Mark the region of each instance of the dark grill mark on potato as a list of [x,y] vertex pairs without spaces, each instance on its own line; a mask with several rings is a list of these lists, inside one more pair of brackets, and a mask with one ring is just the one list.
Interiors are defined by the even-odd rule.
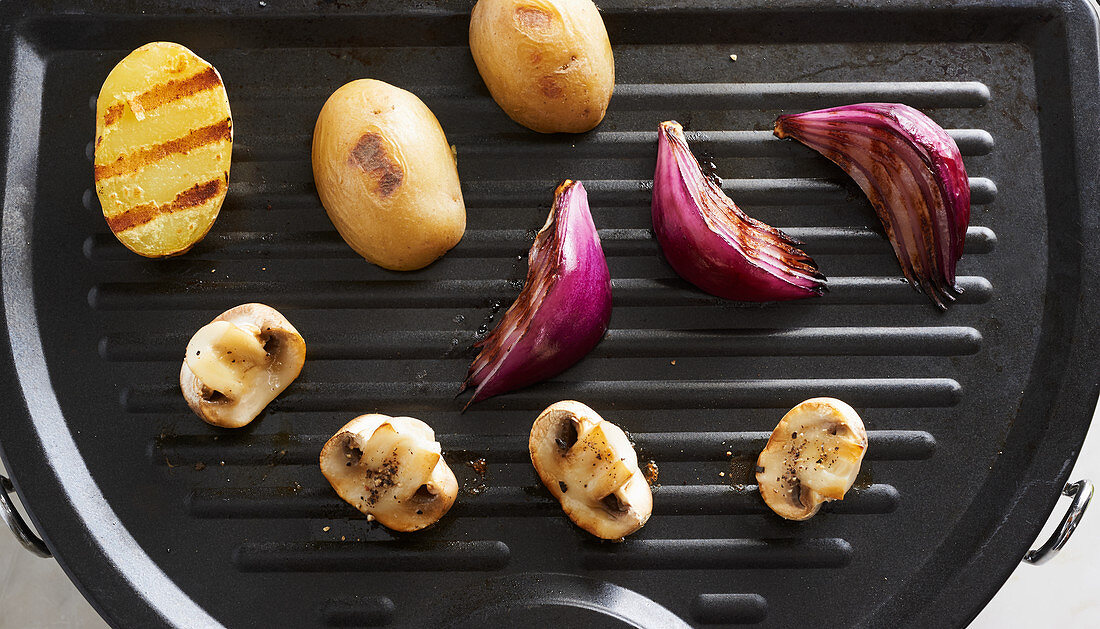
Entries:
[[401,167],[388,153],[383,139],[380,134],[371,132],[362,135],[357,143],[351,150],[350,159],[351,163],[357,166],[375,180],[378,192],[383,198],[393,195],[403,182],[404,173]]
[[125,103],[116,103],[107,108],[104,114],[104,126],[108,127],[112,125],[120,119],[124,111]]
[[94,176],[96,181],[137,171],[144,167],[175,154],[185,154],[208,144],[224,140],[228,141],[232,139],[232,122],[227,118],[216,123],[195,129],[186,135],[163,143],[143,148],[137,151],[119,156],[115,161],[108,164],[94,166]]
[[[134,99],[142,110],[148,112],[160,106],[200,92],[222,86],[222,82],[216,70],[212,67],[206,67],[195,74],[182,79],[172,80],[152,87],[141,94]],[[128,103],[120,102],[109,106],[104,114],[104,120],[105,126],[110,126],[121,118]]]
[[148,203],[136,206],[118,215],[107,218],[108,225],[115,234],[149,222],[161,215],[167,214],[201,205],[225,191],[226,185],[223,177],[206,182],[198,184],[178,194],[171,202],[164,204]]

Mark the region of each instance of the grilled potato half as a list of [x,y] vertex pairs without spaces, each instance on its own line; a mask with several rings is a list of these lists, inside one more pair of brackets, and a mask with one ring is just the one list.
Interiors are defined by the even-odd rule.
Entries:
[[96,187],[105,218],[114,235],[128,248],[145,257],[165,257],[184,253],[205,236],[216,219],[228,189],[232,142],[232,120],[227,93],[217,69],[181,45],[156,41],[136,49],[115,66],[105,80],[98,97],[94,168]]

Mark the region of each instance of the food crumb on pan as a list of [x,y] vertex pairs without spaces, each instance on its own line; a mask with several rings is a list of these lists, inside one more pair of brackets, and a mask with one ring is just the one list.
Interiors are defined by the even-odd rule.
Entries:
[[470,466],[473,471],[482,476],[486,475],[487,467],[485,458],[477,458],[467,462],[467,465]]

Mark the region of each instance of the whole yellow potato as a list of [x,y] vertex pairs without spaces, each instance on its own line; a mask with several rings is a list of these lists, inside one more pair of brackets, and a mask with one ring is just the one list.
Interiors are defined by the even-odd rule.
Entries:
[[535,131],[544,133],[565,132],[579,133],[590,130],[602,122],[614,88],[614,60],[606,29],[598,10],[591,0],[479,0],[472,11],[469,36],[471,52],[481,75],[495,101],[514,121]]
[[377,80],[363,79],[344,84],[329,97],[318,117],[313,135],[312,162],[315,184],[323,206],[343,239],[366,260],[390,270],[414,270],[427,266],[457,244],[464,233],[466,216],[455,160],[442,128],[429,108],[412,93]]
[[204,237],[214,223],[227,192],[232,146],[233,126],[226,89],[216,69],[182,45],[156,41],[136,49],[117,64],[104,81],[96,105],[97,118],[94,157],[94,178],[103,213],[112,232],[126,247],[145,257],[161,257],[182,254]]

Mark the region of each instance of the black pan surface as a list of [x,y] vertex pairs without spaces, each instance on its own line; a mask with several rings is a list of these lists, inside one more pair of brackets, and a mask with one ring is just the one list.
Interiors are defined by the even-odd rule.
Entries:
[[[584,136],[540,136],[516,126],[491,102],[467,50],[468,2],[135,2],[0,4],[3,45],[2,328],[3,458],[35,523],[72,579],[115,626],[635,626],[962,626],[1004,582],[1051,511],[1083,440],[1098,393],[1098,108],[1097,13],[1086,1],[819,2],[793,0],[601,2],[617,60],[617,90],[605,123]],[[106,73],[130,50],[154,39],[182,42],[219,68],[229,91],[236,133],[229,195],[211,234],[187,255],[162,262],[139,259],[115,241],[102,218],[92,183],[93,100]],[[378,78],[415,92],[434,110],[456,150],[469,219],[466,237],[445,259],[415,274],[388,273],[361,260],[340,240],[316,198],[308,156],[313,123],[325,98],[346,80]],[[861,101],[901,101],[924,110],[956,137],[972,178],[973,216],[960,269],[964,298],[944,315],[905,284],[872,209],[845,174],[805,147],[770,136],[777,114]],[[592,356],[550,382],[476,405],[463,415],[454,396],[471,356],[467,348],[520,291],[532,234],[545,220],[555,184],[565,177],[584,180],[613,273],[615,306],[611,331]],[[712,157],[728,191],[748,213],[800,237],[831,280],[831,293],[818,300],[764,306],[724,302],[692,290],[665,265],[650,231],[649,198],[658,122],[684,122],[694,148]],[[622,544],[599,543],[571,525],[539,483],[525,454],[526,433],[539,409],[567,397],[584,401],[633,434],[643,458],[660,466],[654,517]],[[433,425],[464,488],[454,509],[433,530],[399,536],[369,523],[334,495],[315,464],[323,441],[353,416],[370,411],[417,416]],[[275,306],[302,331],[310,350],[303,376],[255,423],[240,431],[214,430],[189,413],[175,382],[189,334],[223,310],[254,299]],[[871,432],[868,462],[852,494],[807,523],[787,523],[766,510],[753,484],[751,462],[786,409],[816,394],[840,397],[859,409]],[[468,462],[486,459],[484,476]]]

